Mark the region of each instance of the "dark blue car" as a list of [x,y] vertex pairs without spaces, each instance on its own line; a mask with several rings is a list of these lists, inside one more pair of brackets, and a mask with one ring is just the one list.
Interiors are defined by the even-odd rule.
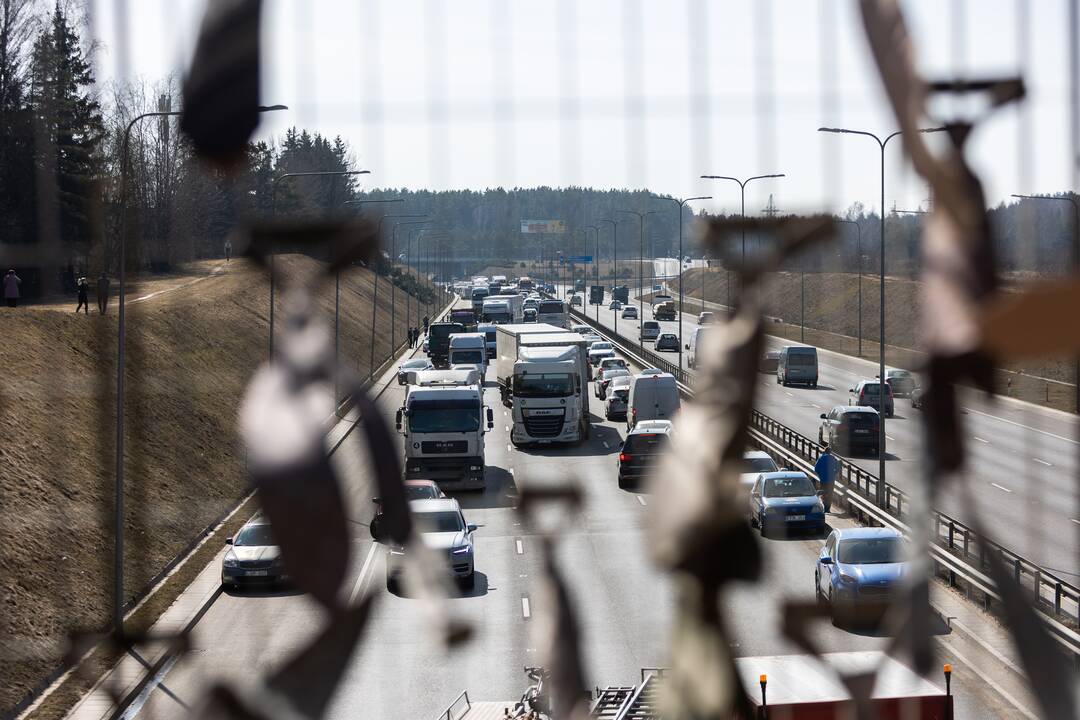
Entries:
[[894,597],[908,567],[904,557],[903,541],[899,532],[890,528],[852,528],[834,531],[829,535],[817,561],[815,572],[816,596],[830,605],[835,620],[879,618]]
[[796,530],[823,532],[825,528],[825,512],[815,484],[805,473],[794,471],[786,471],[760,474],[751,489],[750,509],[751,524],[760,528],[763,537],[773,530],[780,528],[786,534]]

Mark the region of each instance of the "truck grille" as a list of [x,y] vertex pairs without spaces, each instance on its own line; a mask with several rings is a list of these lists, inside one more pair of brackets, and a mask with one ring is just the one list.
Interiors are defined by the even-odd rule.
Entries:
[[421,450],[424,454],[453,453],[467,453],[468,445],[467,441],[423,441],[421,444]]
[[564,420],[563,416],[549,416],[547,417],[529,417],[525,418],[524,423],[528,435],[532,437],[557,437],[562,431]]

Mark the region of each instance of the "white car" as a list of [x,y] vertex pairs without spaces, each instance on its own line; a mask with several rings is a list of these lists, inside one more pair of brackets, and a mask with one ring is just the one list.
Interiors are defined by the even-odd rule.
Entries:
[[[466,522],[457,499],[451,498],[409,501],[409,505],[420,539],[429,548],[447,558],[449,574],[467,589],[473,588],[475,581],[475,571],[473,534],[476,530],[476,525]],[[398,577],[404,568],[406,548],[390,544],[386,552],[386,579],[387,589],[392,592],[396,591]]]
[[740,485],[745,486],[749,490],[753,485],[760,473],[777,472],[780,470],[773,458],[764,451],[756,450],[751,451],[746,451],[743,456],[743,471],[740,475]]
[[588,358],[590,365],[594,366],[598,366],[603,359],[610,358],[615,356],[615,349],[611,342],[600,340],[589,345]]
[[578,325],[573,325],[570,330],[571,332],[583,335],[589,334],[593,332],[593,329],[588,325],[580,324]]
[[407,385],[410,381],[410,374],[415,372],[433,369],[434,367],[427,358],[413,358],[401,362],[398,367],[397,380],[399,385]]

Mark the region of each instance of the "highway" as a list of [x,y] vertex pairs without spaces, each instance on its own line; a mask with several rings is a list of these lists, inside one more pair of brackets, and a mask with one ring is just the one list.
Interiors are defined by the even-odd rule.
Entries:
[[[490,368],[485,398],[496,413],[495,429],[487,436],[487,490],[459,495],[468,521],[479,524],[476,539],[477,586],[468,596],[449,601],[454,610],[473,623],[477,635],[471,643],[446,653],[434,639],[420,602],[388,593],[385,587],[383,550],[369,538],[371,484],[369,470],[355,435],[335,454],[334,461],[347,481],[355,551],[348,583],[352,597],[371,592],[380,595],[373,619],[329,713],[329,718],[434,719],[464,689],[473,700],[515,701],[528,685],[521,666],[536,663],[531,628],[536,607],[532,598],[541,563],[536,537],[527,532],[514,508],[519,489],[530,483],[575,478],[587,493],[582,514],[569,519],[559,539],[559,554],[585,633],[588,686],[637,683],[640,667],[665,666],[672,604],[668,580],[650,564],[642,541],[650,497],[616,488],[617,449],[624,432],[622,423],[603,421],[593,400],[593,433],[582,446],[520,451],[509,446],[509,415],[500,402]],[[151,718],[182,718],[185,712],[172,696],[191,703],[211,679],[248,680],[277,666],[319,629],[323,613],[307,597],[288,592],[223,593],[192,631],[193,650],[171,669],[140,711]],[[764,540],[766,571],[763,583],[736,587],[723,601],[734,632],[732,648],[740,656],[799,653],[780,633],[781,601],[788,598],[812,599],[813,565],[824,539]],[[940,662],[953,662],[957,717],[1014,717],[1016,710],[953,655],[945,653]],[[888,641],[885,637],[823,625],[813,635],[826,651],[882,649]],[[378,405],[389,424],[405,393],[393,384],[382,393]],[[833,526],[851,525],[845,517],[831,516]]]
[[[1068,414],[1009,399],[988,398],[974,391],[962,391],[963,416],[969,461],[966,476],[977,502],[975,509],[953,488],[947,489],[935,507],[969,525],[977,508],[996,542],[1073,582],[1080,580],[1080,492],[1077,481],[1077,417]],[[820,383],[816,389],[779,386],[772,375],[762,374],[756,408],[809,438],[818,439],[821,413],[848,403],[849,391],[861,379],[873,379],[879,371],[876,362],[819,350]],[[919,412],[905,399],[895,399],[895,417],[886,420],[887,448],[886,480],[906,491],[922,474],[923,430]],[[618,333],[637,341],[638,321],[619,318]],[[684,346],[697,324],[697,313],[681,313]],[[877,457],[848,457],[873,475],[878,473]],[[616,313],[604,305],[599,312],[599,323],[614,330]],[[794,343],[767,335],[766,347],[772,351]],[[678,332],[678,321],[660,321],[662,332]],[[679,364],[677,352],[660,353],[672,363]],[[643,304],[644,320],[653,320],[648,301]],[[587,306],[589,318],[595,317],[596,306]],[[560,295],[565,295],[565,287],[559,286]],[[683,352],[683,368],[688,353]]]

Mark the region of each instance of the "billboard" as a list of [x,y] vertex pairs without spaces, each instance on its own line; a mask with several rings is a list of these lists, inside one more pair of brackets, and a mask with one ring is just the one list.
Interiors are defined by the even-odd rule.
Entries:
[[530,234],[566,234],[566,223],[562,220],[523,220],[521,222],[521,233]]

